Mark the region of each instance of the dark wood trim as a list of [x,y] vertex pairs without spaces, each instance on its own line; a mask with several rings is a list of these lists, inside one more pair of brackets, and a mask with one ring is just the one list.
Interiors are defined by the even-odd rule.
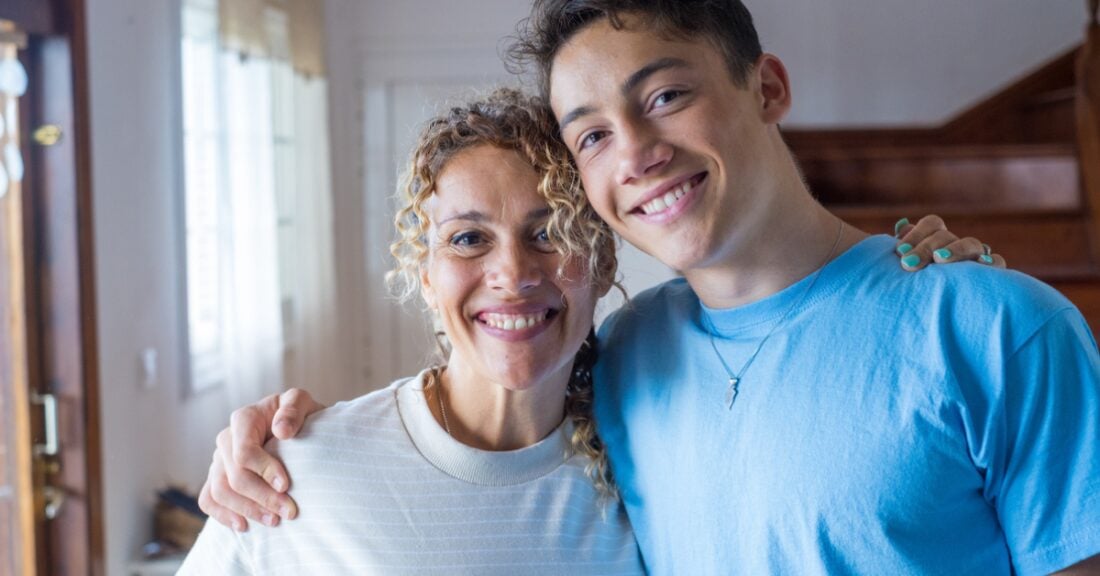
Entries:
[[994,120],[1009,115],[1033,102],[1037,95],[1055,93],[1068,88],[1072,89],[1076,85],[1075,64],[1080,47],[1078,46],[1058,55],[1028,74],[992,95],[976,103],[947,122],[942,128],[944,135],[952,141],[965,141],[979,137]]
[[1093,20],[1088,27],[1086,43],[1080,54],[1077,64],[1077,72],[1079,76],[1076,105],[1078,144],[1084,202],[1089,212],[1093,230],[1091,246],[1094,262],[1100,262],[1100,24]]
[[823,129],[784,129],[782,132],[784,140],[792,150],[798,151],[827,148],[874,147],[893,146],[901,144],[911,145],[931,144],[937,142],[936,138],[939,133],[936,127],[923,128],[905,127],[883,127],[879,128],[859,128],[849,129],[845,128]]
[[[24,292],[27,374],[28,393],[44,393],[43,376],[44,358],[42,328],[43,324],[41,294],[39,287],[40,273],[38,267],[41,247],[38,241],[40,234],[34,191],[38,189],[38,174],[32,169],[26,169],[23,182],[22,222],[24,243]],[[32,560],[37,574],[47,574],[46,555],[48,548],[48,536],[41,516],[44,505],[41,492],[37,488],[33,495],[33,506],[35,517],[35,556]],[[25,160],[29,166],[33,166],[34,151],[30,141],[33,128],[31,104],[24,98],[20,104],[21,144]],[[31,408],[29,420],[32,444],[43,440],[38,435],[43,426],[41,410]],[[28,50],[21,50],[19,56],[33,84],[39,79],[33,61]],[[35,464],[32,468],[31,479],[34,487],[42,486],[41,468]]]
[[86,447],[88,522],[90,571],[93,576],[103,576],[106,572],[103,519],[102,451],[100,417],[99,353],[97,312],[93,189],[91,156],[90,87],[88,75],[87,23],[84,0],[67,0],[66,31],[71,41],[74,93],[73,104],[76,145],[75,149],[80,277],[81,338],[83,351],[83,373],[85,401],[85,439]]
[[10,20],[18,23],[20,28],[28,34],[51,34],[57,32],[55,17],[55,0],[4,0],[0,5],[0,19]]

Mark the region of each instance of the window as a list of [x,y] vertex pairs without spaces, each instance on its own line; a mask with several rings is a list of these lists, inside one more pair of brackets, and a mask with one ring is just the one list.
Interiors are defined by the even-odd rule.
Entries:
[[331,205],[327,125],[327,90],[323,73],[321,0],[182,0],[181,64],[182,68],[184,176],[188,324],[192,390],[202,390],[227,381],[232,401],[247,402],[280,389],[283,382],[299,383],[304,370],[315,376],[333,361],[325,355],[335,348]]
[[185,219],[187,264],[188,325],[192,391],[200,391],[223,381],[225,377],[224,342],[224,302],[222,270],[225,266],[219,234],[224,210],[220,205],[220,192],[224,178],[220,163],[223,134],[219,117],[218,46],[217,6],[215,0],[187,0],[182,7],[183,136],[184,142]]

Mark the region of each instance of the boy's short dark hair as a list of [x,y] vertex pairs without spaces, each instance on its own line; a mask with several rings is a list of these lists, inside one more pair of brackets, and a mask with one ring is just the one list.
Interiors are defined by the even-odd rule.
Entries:
[[685,39],[702,36],[710,40],[723,54],[733,81],[743,87],[747,75],[763,51],[749,11],[740,0],[535,0],[529,17],[519,24],[516,41],[509,51],[509,59],[522,70],[530,63],[535,64],[541,95],[549,98],[549,78],[554,58],[563,45],[581,29],[602,18],[607,18],[614,28],[622,29],[624,15],[641,17],[643,23],[657,33],[670,38]]

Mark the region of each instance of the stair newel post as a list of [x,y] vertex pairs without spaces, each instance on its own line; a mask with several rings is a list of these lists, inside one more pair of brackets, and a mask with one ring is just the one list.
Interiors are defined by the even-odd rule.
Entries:
[[1100,268],[1100,21],[1097,16],[1100,11],[1100,0],[1088,0],[1089,20],[1086,31],[1086,39],[1077,60],[1077,101],[1076,105],[1077,127],[1082,183],[1082,191],[1090,213],[1089,233],[1093,265]]

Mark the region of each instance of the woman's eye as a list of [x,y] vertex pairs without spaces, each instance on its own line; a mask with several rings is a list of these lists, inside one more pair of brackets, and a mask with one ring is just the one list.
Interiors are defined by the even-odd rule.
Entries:
[[468,247],[475,246],[481,243],[483,239],[479,233],[475,232],[464,232],[452,236],[449,242],[451,246],[462,247]]
[[543,252],[550,253],[556,251],[556,247],[554,246],[547,228],[541,228],[533,235],[533,242],[536,248],[537,249]]

